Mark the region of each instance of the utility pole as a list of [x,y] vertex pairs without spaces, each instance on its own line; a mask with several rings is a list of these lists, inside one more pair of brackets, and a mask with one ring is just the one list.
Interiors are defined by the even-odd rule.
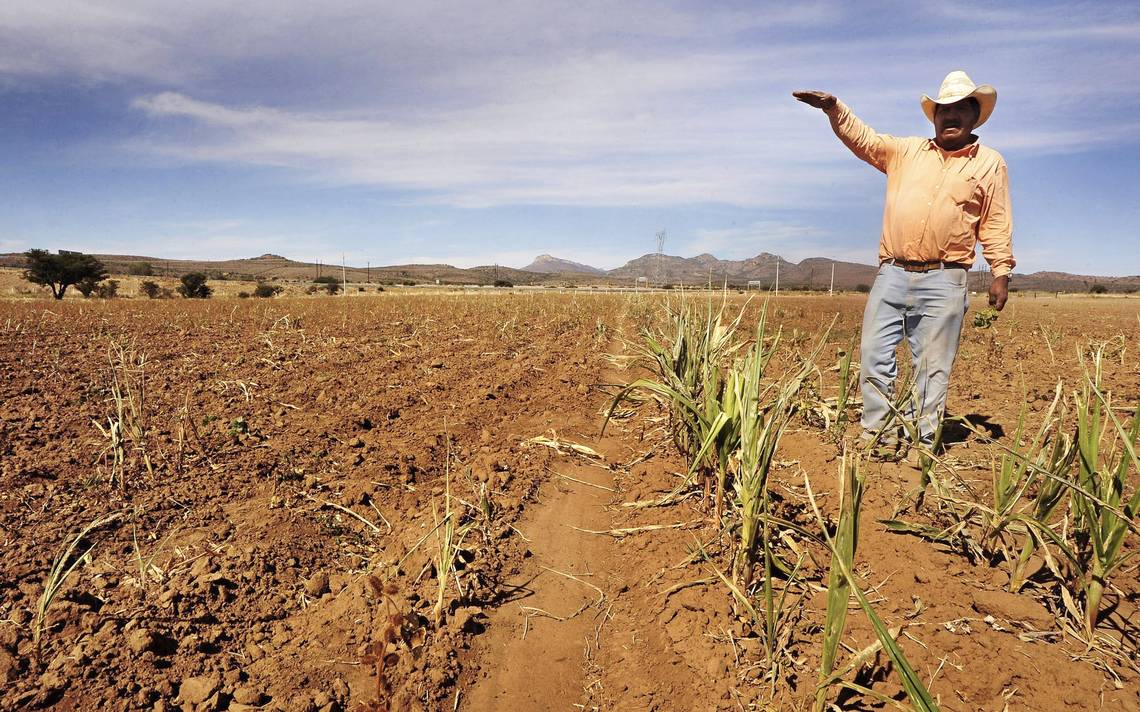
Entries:
[[779,256],[776,256],[775,286],[775,296],[778,296],[779,288]]
[[829,289],[829,296],[833,296],[834,284],[834,278],[835,266],[833,261],[831,268],[831,277]]
[[342,253],[342,275],[343,293],[346,297],[348,292],[347,287],[346,271],[345,264],[345,260],[344,253]]
[[369,260],[366,264],[366,281],[369,285],[370,283],[370,262]]

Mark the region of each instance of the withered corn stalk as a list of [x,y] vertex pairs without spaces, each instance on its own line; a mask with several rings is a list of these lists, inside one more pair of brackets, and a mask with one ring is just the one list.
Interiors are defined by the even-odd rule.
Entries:
[[[742,427],[746,419],[741,416],[750,407],[740,402],[748,387],[745,382],[746,378],[757,389],[762,381],[765,370],[776,350],[780,339],[779,331],[770,341],[766,338],[767,303],[761,309],[752,348],[740,363],[734,363],[716,389],[706,389],[700,420],[705,424],[702,441],[693,461],[694,469],[704,462],[710,462],[716,476],[715,521],[720,522],[723,514],[725,495],[734,460],[738,461],[741,445]],[[755,399],[753,406],[760,401]]]
[[[764,367],[771,355],[766,352],[760,333],[749,353],[729,373],[729,387],[735,389],[734,401],[736,406],[734,417],[738,423],[739,448],[735,458],[737,467],[733,485],[740,503],[741,523],[740,547],[734,565],[734,572],[746,590],[752,581],[756,559],[759,528],[769,515],[768,476],[775,453],[784,430],[798,403],[798,394],[804,383],[815,370],[815,360],[827,339],[829,327],[808,357],[804,358],[798,370],[770,384],[763,383]],[[770,566],[770,551],[765,548],[765,567]],[[764,547],[770,546],[765,536]]]
[[725,385],[723,372],[732,355],[742,347],[735,342],[735,333],[744,315],[744,308],[729,322],[724,315],[726,302],[715,311],[710,303],[702,317],[683,298],[678,307],[668,307],[670,332],[643,330],[641,342],[630,343],[630,348],[638,355],[634,363],[649,370],[654,376],[636,380],[626,385],[615,395],[607,410],[602,432],[620,404],[638,390],[646,391],[666,406],[669,420],[669,432],[677,450],[691,465],[691,473],[701,473],[707,499],[712,486],[713,474],[721,462],[719,451],[707,450],[699,454],[720,411]]
[[818,712],[824,711],[827,697],[827,681],[831,678],[845,625],[851,589],[836,559],[840,559],[847,570],[853,569],[859,534],[859,514],[863,492],[864,478],[860,471],[858,458],[850,457],[845,450],[839,466],[839,520],[833,544],[831,569],[828,577],[827,604],[820,672],[820,683],[817,689],[814,709]]
[[38,601],[32,623],[32,636],[36,651],[37,660],[41,657],[44,626],[49,609],[66,581],[95,547],[95,543],[90,544],[81,554],[75,556],[75,551],[89,534],[119,518],[123,512],[114,512],[96,519],[86,526],[68,542],[56,557],[44,580],[44,589]]
[[[837,586],[833,591],[832,583],[842,580],[868,618],[879,641],[892,663],[910,702],[917,712],[935,712],[939,709],[920,677],[910,664],[891,631],[877,615],[853,574],[855,539],[858,530],[859,504],[861,500],[861,482],[857,474],[859,466],[855,465],[855,470],[850,481],[841,484],[841,491],[846,487],[849,506],[841,510],[837,537],[831,536],[818,506],[808,476],[804,475],[805,488],[824,541],[832,553],[832,573],[838,576],[829,576],[828,609],[828,626],[825,630],[825,660],[828,656],[827,649],[828,645],[837,645],[842,633],[841,621],[834,619],[841,615],[833,611],[833,599],[836,611],[841,598],[845,609],[847,598]],[[819,694],[823,692],[823,700],[826,701],[826,687],[832,683],[834,675],[821,673],[821,690],[817,690],[816,709],[822,709]],[[851,557],[847,556],[846,544],[839,541],[840,532],[851,531]],[[852,683],[839,682],[845,686],[860,689]],[[834,652],[829,655],[833,667],[835,658]],[[842,521],[844,517],[851,518],[850,524]],[[857,482],[860,492],[852,490]]]
[[[1140,471],[1140,459],[1137,455],[1137,443],[1140,436],[1140,404],[1136,408],[1130,424],[1126,427],[1113,411],[1108,397],[1100,390],[1102,350],[1095,353],[1092,373],[1085,367],[1085,387],[1074,395],[1077,413],[1078,483],[1072,494],[1075,512],[1076,562],[1084,576],[1086,634],[1091,637],[1098,622],[1101,599],[1109,577],[1139,551],[1125,553],[1122,546],[1130,531],[1135,529],[1137,514],[1140,509],[1140,487],[1134,479]],[[1126,497],[1125,493],[1132,473],[1132,494]],[[1104,440],[1110,441],[1108,451],[1101,451]]]
[[460,522],[461,512],[453,507],[450,476],[450,450],[445,467],[445,485],[442,513],[433,499],[433,514],[436,524],[437,548],[435,564],[438,583],[436,601],[433,611],[433,618],[438,628],[442,623],[448,582],[455,574],[455,563],[466,536],[473,524]]

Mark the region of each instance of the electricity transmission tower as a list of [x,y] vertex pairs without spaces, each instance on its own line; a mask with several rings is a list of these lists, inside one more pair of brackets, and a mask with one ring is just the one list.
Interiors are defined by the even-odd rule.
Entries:
[[655,262],[655,279],[658,284],[662,284],[662,261],[659,257],[663,256],[664,249],[664,245],[666,238],[666,231],[664,228],[656,232],[656,254],[658,258]]

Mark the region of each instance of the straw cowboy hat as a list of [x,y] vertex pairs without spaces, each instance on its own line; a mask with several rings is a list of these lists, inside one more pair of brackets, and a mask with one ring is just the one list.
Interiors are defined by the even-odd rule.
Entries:
[[985,84],[979,86],[975,84],[964,71],[957,70],[949,73],[942,82],[937,99],[933,99],[926,95],[922,95],[921,102],[922,108],[927,118],[933,123],[936,104],[947,105],[971,97],[978,101],[980,110],[979,117],[975,127],[980,126],[989,118],[995,106],[997,98],[997,92],[991,85]]

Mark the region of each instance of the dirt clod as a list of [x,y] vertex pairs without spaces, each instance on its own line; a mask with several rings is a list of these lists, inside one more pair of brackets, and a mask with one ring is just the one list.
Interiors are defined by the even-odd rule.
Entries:
[[129,649],[136,654],[140,654],[153,649],[158,639],[157,635],[151,631],[141,628],[136,628],[128,633],[127,638],[127,644]]
[[304,589],[307,594],[314,597],[318,597],[330,591],[330,578],[327,572],[317,572],[308,579],[304,585]]
[[190,677],[183,679],[179,687],[178,699],[183,703],[190,704],[200,704],[208,700],[219,689],[220,681],[216,676],[209,675]]
[[248,686],[241,686],[235,689],[232,697],[234,701],[240,704],[255,706],[263,703],[265,696],[263,692],[255,687]]
[[1027,623],[1036,630],[1045,630],[1054,627],[1054,620],[1047,610],[1030,597],[1001,591],[988,591],[980,590],[973,593],[973,608],[980,614],[993,616],[997,619]]

